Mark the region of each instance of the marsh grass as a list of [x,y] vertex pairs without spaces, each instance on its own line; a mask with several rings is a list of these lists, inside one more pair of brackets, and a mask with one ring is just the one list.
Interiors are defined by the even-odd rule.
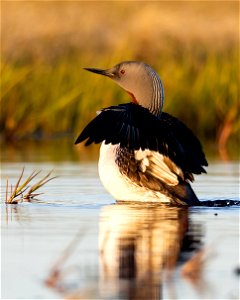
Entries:
[[28,185],[33,182],[32,181],[33,179],[39,175],[41,171],[34,171],[21,183],[24,173],[25,168],[23,168],[15,185],[14,187],[12,184],[9,187],[8,177],[6,180],[6,188],[5,203],[8,204],[17,204],[24,201],[29,202],[36,197],[42,194],[43,193],[35,193],[36,191],[48,182],[53,179],[57,176],[51,177],[50,176],[52,172],[51,170],[48,174],[38,181],[30,186]]
[[109,10],[109,3],[105,2],[76,2],[56,4],[52,2],[44,3],[6,3],[2,6],[5,12],[2,24],[4,30],[2,51],[1,110],[0,128],[2,139],[9,141],[21,140],[31,137],[43,139],[67,134],[76,136],[83,127],[94,117],[97,110],[107,106],[130,101],[128,97],[114,83],[84,71],[82,67],[93,67],[106,68],[124,60],[142,60],[147,62],[157,70],[165,87],[165,103],[164,110],[179,118],[189,126],[208,148],[212,147],[225,157],[227,152],[236,153],[239,145],[239,135],[240,123],[237,113],[240,107],[238,86],[239,78],[239,49],[237,25],[237,8],[235,4],[223,2],[191,3],[156,3],[113,2]]
[[[76,56],[73,63],[70,57],[60,58],[56,64],[51,66],[35,62],[28,66],[18,66],[13,63],[6,63],[1,66],[7,70],[3,72],[2,83],[2,113],[0,126],[6,140],[21,140],[29,137],[44,138],[67,135],[76,136],[80,131],[95,115],[96,111],[104,107],[129,101],[128,97],[116,86],[111,82],[88,73],[82,70],[83,65],[81,57]],[[238,53],[234,51],[220,55],[209,55],[204,58],[204,62],[198,57],[190,57],[173,60],[168,64],[168,58],[155,66],[164,83],[166,100],[164,110],[178,117],[190,127],[207,146],[215,145],[221,152],[223,148],[235,149],[239,144],[238,132],[240,128],[240,124],[237,114],[239,107],[237,80],[238,80],[238,66],[232,62],[238,60]],[[102,62],[102,66],[108,66],[107,62]]]

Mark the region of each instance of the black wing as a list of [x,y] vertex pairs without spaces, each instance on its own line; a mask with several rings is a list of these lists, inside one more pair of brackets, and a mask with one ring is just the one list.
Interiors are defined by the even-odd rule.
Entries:
[[109,143],[116,144],[120,143],[120,147],[126,147],[132,150],[147,149],[160,152],[162,154],[169,157],[174,163],[182,169],[185,174],[192,173],[199,174],[205,171],[203,167],[208,165],[200,143],[190,129],[186,127],[183,123],[176,118],[166,113],[162,113],[160,119],[150,113],[147,109],[132,103],[128,103],[103,109],[100,114],[87,125],[77,139],[75,145],[87,139],[85,145],[89,145],[92,143],[99,143],[103,141],[107,144]]

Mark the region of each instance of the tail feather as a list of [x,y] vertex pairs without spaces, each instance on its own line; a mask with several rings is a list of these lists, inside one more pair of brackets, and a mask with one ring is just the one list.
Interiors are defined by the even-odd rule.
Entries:
[[[200,203],[200,202],[193,190],[190,184],[186,182],[182,182],[175,186],[166,186],[166,190],[167,188],[173,197],[173,199],[175,198],[180,200],[180,201],[185,203],[190,206],[199,205]],[[176,201],[177,203],[177,200]]]

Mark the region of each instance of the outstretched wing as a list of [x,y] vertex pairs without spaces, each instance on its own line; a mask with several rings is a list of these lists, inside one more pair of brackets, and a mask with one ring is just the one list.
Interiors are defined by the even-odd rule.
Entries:
[[87,125],[77,139],[75,145],[87,139],[85,145],[89,145],[92,143],[99,143],[103,141],[107,144],[120,144],[120,147],[126,147],[131,150],[147,149],[158,152],[171,159],[177,166],[181,168],[186,179],[192,180],[192,173],[199,174],[205,171],[203,167],[208,165],[200,143],[189,128],[188,128],[180,121],[174,117],[166,113],[162,113],[160,119],[150,113],[147,109],[132,103],[128,103],[103,109],[100,114]]

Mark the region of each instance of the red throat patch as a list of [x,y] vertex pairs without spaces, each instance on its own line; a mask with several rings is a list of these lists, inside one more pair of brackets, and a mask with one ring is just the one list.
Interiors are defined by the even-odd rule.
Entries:
[[130,93],[132,92],[127,91],[127,93],[131,96],[132,100],[133,103],[138,104],[138,102],[134,95],[135,94]]

